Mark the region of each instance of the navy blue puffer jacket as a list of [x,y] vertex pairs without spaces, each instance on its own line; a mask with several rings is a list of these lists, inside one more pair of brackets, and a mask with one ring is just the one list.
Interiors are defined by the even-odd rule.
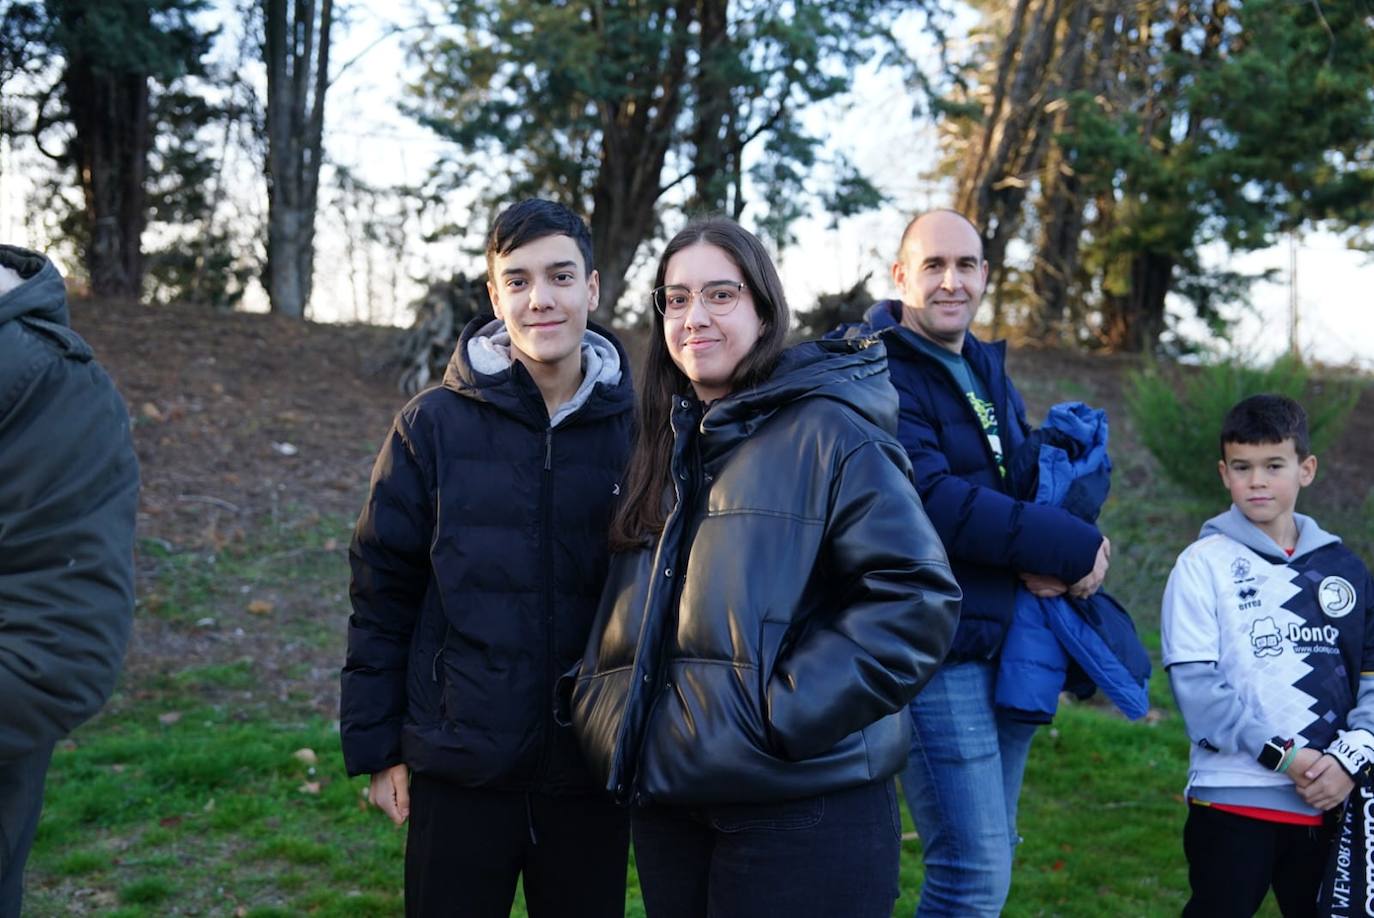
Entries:
[[349,622],[348,653],[342,677],[341,734],[348,773],[371,774],[403,762],[416,771],[466,786],[565,792],[589,789],[589,780],[570,730],[553,723],[553,681],[581,658],[608,566],[607,528],[629,447],[633,396],[625,353],[605,330],[588,326],[604,369],[582,393],[583,403],[552,426],[538,387],[520,362],[489,375],[472,367],[468,345],[480,333],[491,334],[489,315],[467,326],[441,386],[420,394],[399,413],[376,461],[370,494],[351,545],[353,615]]
[[[1021,571],[1051,576],[1072,584],[1091,571],[1102,536],[1095,527],[1061,509],[1018,500],[1011,496],[995,461],[980,422],[951,373],[914,340],[916,333],[900,325],[902,303],[885,299],[869,309],[862,324],[837,331],[837,335],[880,334],[887,348],[889,371],[901,403],[897,436],[913,463],[916,485],[926,512],[942,540],[964,597],[959,624],[948,658],[953,661],[997,658],[1011,617]],[[962,355],[985,385],[995,408],[1004,457],[1014,456],[1029,432],[1023,401],[1005,371],[1005,342],[984,343],[970,333],[965,336]]]

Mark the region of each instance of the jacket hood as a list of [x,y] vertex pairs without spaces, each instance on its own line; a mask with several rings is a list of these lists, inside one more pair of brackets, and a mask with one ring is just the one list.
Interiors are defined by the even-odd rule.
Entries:
[[[513,414],[536,420],[542,425],[546,411],[541,394],[528,373],[511,355],[511,340],[504,323],[489,313],[474,318],[464,329],[444,375],[443,386],[467,397],[489,402]],[[622,347],[608,330],[589,322],[582,343],[583,380],[571,399],[562,405],[548,421],[548,427],[555,427],[590,403],[598,404],[597,415],[629,409],[633,398],[628,369],[628,359]]]
[[1298,530],[1298,543],[1291,558],[1271,537],[1256,526],[1233,504],[1229,510],[1210,519],[1202,527],[1199,538],[1214,534],[1224,535],[1264,556],[1284,561],[1289,560],[1294,561],[1322,547],[1341,541],[1339,537],[1322,529],[1313,518],[1299,513],[1293,514]]
[[[0,267],[16,272],[24,282],[0,294],[0,324],[23,316],[29,316],[62,325],[70,325],[65,286],[61,275],[49,259],[33,251],[10,245],[0,245]],[[4,289],[4,283],[0,281],[0,290]]]
[[899,300],[889,299],[877,301],[864,312],[863,323],[866,331],[877,332],[886,328],[900,326],[901,304]]
[[882,340],[871,337],[803,342],[784,351],[770,377],[757,386],[727,395],[709,407],[700,425],[710,454],[725,451],[752,432],[781,408],[803,399],[826,398],[842,402],[866,420],[895,436],[898,412],[898,398],[888,376],[886,350]]

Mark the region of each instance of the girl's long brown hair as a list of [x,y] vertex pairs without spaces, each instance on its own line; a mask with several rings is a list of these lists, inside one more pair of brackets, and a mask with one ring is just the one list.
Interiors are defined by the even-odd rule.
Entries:
[[[666,517],[665,493],[668,486],[673,440],[670,422],[673,395],[691,393],[691,383],[671,359],[665,342],[663,317],[655,308],[648,352],[638,386],[638,432],[628,465],[624,498],[617,508],[609,531],[612,552],[638,549],[662,531]],[[782,350],[791,319],[782,285],[771,259],[756,236],[726,217],[709,217],[692,222],[670,240],[658,263],[654,287],[663,286],[669,261],[677,252],[699,243],[721,248],[741,271],[762,327],[759,338],[737,367],[732,378],[732,392],[751,387],[768,378]]]

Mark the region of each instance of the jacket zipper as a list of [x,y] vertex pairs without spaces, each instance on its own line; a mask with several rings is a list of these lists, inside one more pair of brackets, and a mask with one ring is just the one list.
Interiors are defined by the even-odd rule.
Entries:
[[[555,675],[555,654],[553,581],[551,539],[553,520],[552,481],[552,426],[545,429],[543,472],[541,486],[540,556],[542,565],[541,589],[543,593],[545,626],[545,665],[543,690],[540,697],[552,700]],[[553,703],[542,704],[540,753],[535,772],[535,786],[543,785],[551,771],[552,748],[555,738],[553,719]]]
[[[678,618],[678,608],[685,582],[687,528],[694,519],[683,519],[677,549],[671,561],[676,567],[664,616],[669,619],[664,624],[659,638],[658,671],[654,680],[650,707],[644,719],[635,758],[635,774],[628,797],[631,804],[644,802],[638,788],[642,756],[659,704],[670,685],[667,676],[670,666],[669,650],[675,635]],[[694,435],[688,466],[690,479],[694,486],[689,492],[684,486],[686,482],[673,481],[678,495],[678,511],[680,515],[686,507],[685,497],[695,501],[700,497],[701,471],[699,439]]]

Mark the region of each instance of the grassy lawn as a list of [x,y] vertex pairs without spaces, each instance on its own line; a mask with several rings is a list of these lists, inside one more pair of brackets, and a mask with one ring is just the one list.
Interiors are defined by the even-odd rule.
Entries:
[[[279,915],[393,915],[401,912],[402,834],[362,804],[363,781],[345,778],[334,724],[320,719],[288,722],[223,705],[195,706],[198,686],[251,679],[251,662],[236,668],[180,674],[185,693],[135,703],[81,731],[55,756],[42,825],[30,870],[27,915],[54,916],[86,911],[127,916],[172,914]],[[1187,754],[1178,718],[1167,715],[1153,725],[1131,724],[1090,705],[1073,705],[1035,739],[1022,802],[1023,835],[1009,915],[1177,915],[1186,885],[1179,840],[1183,808],[1179,792]],[[911,914],[920,884],[919,842],[904,845],[900,915]],[[642,915],[634,889],[629,914]],[[168,702],[182,703],[169,724]]]
[[[106,712],[59,747],[49,776],[47,802],[29,869],[26,915],[400,915],[403,834],[362,803],[363,781],[344,776],[335,723],[317,702],[335,681],[343,643],[346,522],[317,519],[259,544],[229,545],[217,558],[160,554],[158,546],[144,546],[145,560],[155,564],[139,613],[194,643],[210,618],[220,633],[254,629],[271,636],[280,650],[269,659],[260,641],[191,663],[133,667]],[[1065,704],[1052,728],[1041,729],[1032,750],[1021,806],[1021,846],[1007,915],[1176,915],[1184,901],[1187,877],[1180,844],[1187,741],[1161,673],[1151,685],[1155,710],[1147,722],[1129,723],[1095,704]],[[1198,525],[1173,495],[1135,495],[1130,505],[1111,501],[1102,522],[1117,544],[1109,587],[1135,613],[1143,638],[1158,657],[1157,601],[1174,556]],[[911,915],[921,885],[919,841],[903,844],[901,917]],[[629,915],[643,915],[632,870]],[[269,602],[267,614],[247,608],[251,601]]]

